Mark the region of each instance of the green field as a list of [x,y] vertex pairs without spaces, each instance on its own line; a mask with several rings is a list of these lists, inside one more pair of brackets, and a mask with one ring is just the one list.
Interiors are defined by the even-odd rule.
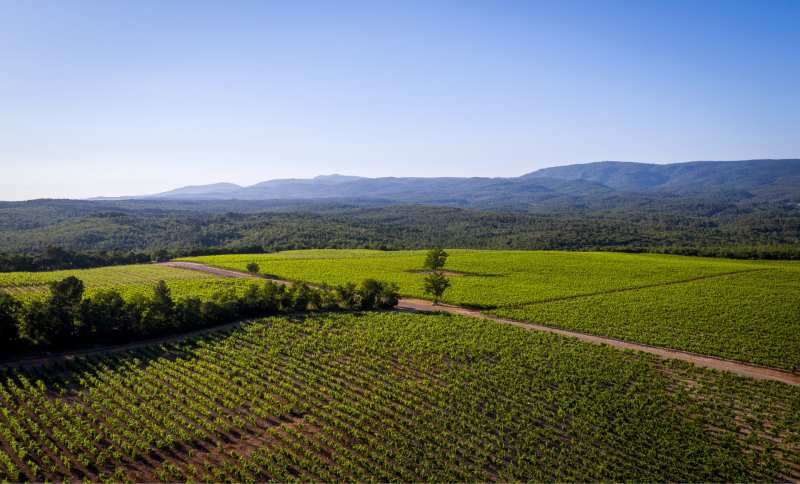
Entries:
[[800,270],[765,270],[673,285],[504,308],[493,311],[496,315],[546,324],[660,346],[667,346],[734,359],[741,359],[770,366],[791,369],[800,369]]
[[[762,262],[668,256],[664,255],[573,252],[451,250],[446,269],[464,274],[451,277],[452,286],[444,296],[447,302],[484,308],[498,315],[638,342],[659,345],[789,369],[800,366],[800,266],[795,262]],[[423,274],[413,272],[422,266],[425,251],[310,250],[253,255],[220,255],[185,259],[225,268],[244,270],[247,262],[257,262],[264,273],[287,279],[336,284],[370,277],[397,282],[403,295],[421,297]]]
[[14,272],[0,273],[0,290],[13,294],[21,294],[46,290],[48,283],[61,280],[70,276],[75,276],[83,281],[87,289],[102,289],[115,287],[136,286],[151,286],[160,280],[173,281],[213,279],[213,275],[195,271],[190,271],[152,264],[138,264],[134,265],[104,267],[98,268],[41,272]]
[[0,273],[0,290],[11,294],[23,301],[46,297],[48,282],[60,280],[69,276],[74,276],[84,281],[86,288],[86,296],[91,296],[104,289],[115,289],[127,300],[139,295],[150,296],[156,283],[160,280],[164,280],[169,288],[174,299],[180,300],[191,296],[203,300],[210,299],[223,292],[231,291],[240,297],[255,280],[226,278],[202,272],[156,265],[130,265],[78,270],[43,272],[30,272]]
[[[535,302],[556,298],[650,285],[762,268],[761,264],[719,259],[704,259],[672,256],[582,252],[449,250],[450,256],[445,269],[466,273],[452,279],[452,286],[445,298],[448,302],[479,307],[494,307]],[[303,250],[253,255],[223,255],[178,259],[198,262],[214,266],[244,271],[248,262],[257,262],[265,273],[288,279],[320,283],[338,284],[370,277],[397,282],[406,295],[422,297],[423,274],[412,272],[421,268],[425,255],[425,251]]]
[[236,330],[114,354],[66,360],[25,370],[7,370],[0,386],[0,478],[7,480],[260,481],[487,481],[491,480],[780,481],[800,479],[800,389],[787,385],[754,381],[556,336],[457,316],[366,313],[319,316],[307,319],[270,318]]

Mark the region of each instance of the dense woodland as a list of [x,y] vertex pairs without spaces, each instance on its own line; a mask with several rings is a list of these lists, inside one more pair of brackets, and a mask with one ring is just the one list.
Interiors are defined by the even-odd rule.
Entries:
[[771,204],[744,208],[707,201],[649,204],[636,208],[562,212],[549,214],[501,213],[418,205],[358,207],[342,203],[282,205],[278,208],[256,202],[245,212],[231,212],[224,209],[248,207],[247,203],[96,202],[43,200],[28,202],[0,203],[0,270],[44,270],[160,260],[175,256],[230,252],[263,252],[307,248],[367,248],[389,250],[426,248],[436,246],[493,249],[541,249],[643,251],[726,257],[800,259],[800,208],[785,204]]

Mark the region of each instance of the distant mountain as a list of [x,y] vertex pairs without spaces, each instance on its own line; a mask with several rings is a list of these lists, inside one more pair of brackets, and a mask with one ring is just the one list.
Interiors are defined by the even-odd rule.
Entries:
[[230,183],[216,183],[216,184],[193,186],[187,186],[153,196],[153,198],[195,198],[218,197],[224,198],[234,194],[243,189],[241,186]]
[[522,178],[553,178],[565,180],[583,180],[598,183],[616,190],[645,193],[666,193],[684,196],[707,196],[713,194],[738,194],[744,198],[757,197],[768,199],[796,199],[800,194],[800,159],[767,159],[761,160],[727,161],[700,161],[660,165],[652,164],[610,161],[555,167],[538,170]]
[[158,200],[306,200],[340,200],[392,203],[415,203],[475,208],[533,211],[569,208],[601,209],[632,205],[650,204],[662,200],[707,199],[729,203],[750,202],[800,202],[800,159],[782,160],[704,161],[658,165],[654,164],[610,161],[546,168],[519,177],[505,178],[469,178],[447,177],[434,178],[404,177],[369,178],[338,175],[319,176],[311,179],[275,179],[244,187],[227,183],[185,187],[155,195],[135,198]]
[[598,183],[582,180],[566,180],[542,178],[530,179],[518,178],[417,178],[413,177],[401,178],[390,177],[382,178],[337,177],[306,179],[283,179],[266,181],[247,187],[235,188],[228,186],[221,190],[218,185],[209,185],[207,191],[202,187],[186,187],[156,195],[138,198],[161,200],[290,200],[322,200],[381,201],[389,203],[418,203],[464,207],[501,208],[515,209],[526,208],[531,205],[557,203],[570,205],[581,202],[582,198],[614,195],[615,191]]

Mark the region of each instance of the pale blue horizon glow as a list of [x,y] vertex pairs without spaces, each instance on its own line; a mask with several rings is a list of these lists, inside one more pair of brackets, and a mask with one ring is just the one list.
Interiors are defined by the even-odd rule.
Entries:
[[156,193],[181,186],[221,182],[249,185],[269,179],[336,173],[365,176],[516,176],[547,166],[605,160],[653,162],[800,157],[800,2],[794,1],[589,1],[527,2],[443,1],[371,2],[169,1],[56,1],[0,0],[0,200],[110,196]]

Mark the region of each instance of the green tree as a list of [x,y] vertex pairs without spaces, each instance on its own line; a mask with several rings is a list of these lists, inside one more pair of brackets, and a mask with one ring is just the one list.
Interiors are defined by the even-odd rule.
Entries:
[[424,280],[424,293],[432,296],[434,304],[438,304],[439,301],[448,287],[450,286],[450,280],[439,272],[432,272],[426,276]]
[[80,317],[83,333],[94,336],[102,341],[119,339],[129,333],[133,329],[134,323],[132,315],[127,306],[126,302],[118,291],[111,289],[97,292],[89,298],[83,300],[80,307]]
[[251,316],[265,311],[265,306],[261,288],[256,284],[250,284],[241,299],[241,310],[244,315]]
[[360,309],[373,309],[395,307],[399,299],[399,289],[397,285],[393,283],[388,283],[369,278],[364,280],[358,288],[357,293]]
[[73,275],[62,280],[50,283],[50,295],[46,303],[46,310],[51,331],[50,342],[56,344],[63,344],[77,336],[81,326],[79,313],[84,291],[84,283]]
[[288,288],[288,293],[290,297],[290,306],[293,311],[304,311],[308,309],[309,304],[312,300],[312,291],[305,283],[295,282]]
[[378,307],[383,308],[391,308],[396,306],[399,301],[399,287],[396,283],[386,282],[381,282],[381,289],[378,300]]
[[263,285],[261,293],[262,307],[265,312],[272,312],[281,309],[285,291],[284,286],[275,283],[270,280]]
[[175,304],[175,319],[181,327],[186,329],[194,327],[201,326],[206,323],[203,320],[201,311],[202,301],[196,297],[186,297]]
[[16,341],[19,335],[19,319],[21,308],[20,302],[8,294],[0,292],[0,348],[5,349],[9,349]]
[[146,310],[144,318],[145,320],[145,330],[149,332],[159,332],[171,329],[177,326],[177,322],[174,317],[174,302],[171,296],[171,292],[165,281],[161,280],[155,285],[153,296]]
[[47,301],[35,299],[25,306],[20,326],[20,336],[35,346],[50,346],[55,341],[54,337],[59,330],[59,321],[53,315],[49,309]]
[[430,271],[440,271],[444,266],[449,255],[444,249],[440,248],[431,248],[427,253],[426,258],[424,263],[424,267]]
[[371,309],[377,307],[382,288],[382,286],[380,282],[374,279],[368,278],[369,279],[364,279],[358,289],[359,303],[361,309]]
[[249,273],[254,274],[258,274],[260,271],[260,265],[254,262],[251,262],[247,264],[246,268]]
[[79,307],[83,297],[84,289],[84,285],[82,281],[74,276],[70,276],[60,281],[50,283],[50,301],[53,305],[57,305],[65,311],[75,314]]
[[355,308],[358,302],[357,285],[351,281],[344,284],[336,286],[334,290],[334,293],[337,304],[343,309],[351,309]]

